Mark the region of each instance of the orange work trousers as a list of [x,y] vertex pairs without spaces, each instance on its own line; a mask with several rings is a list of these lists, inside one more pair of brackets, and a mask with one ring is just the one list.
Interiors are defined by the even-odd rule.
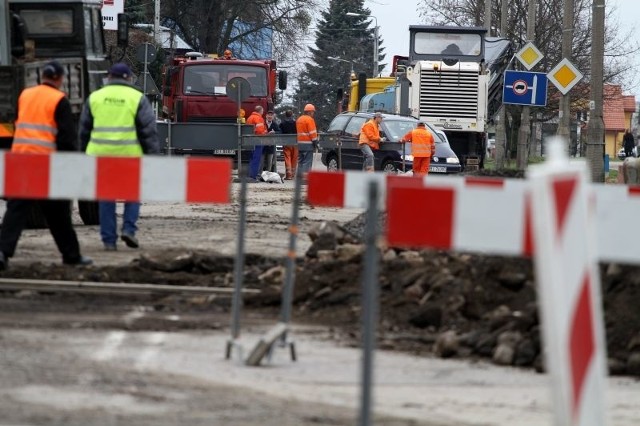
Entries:
[[413,157],[413,172],[414,176],[428,175],[430,164],[431,157]]
[[298,162],[298,154],[299,150],[297,146],[284,146],[283,151],[285,166],[285,179],[291,179],[295,176]]

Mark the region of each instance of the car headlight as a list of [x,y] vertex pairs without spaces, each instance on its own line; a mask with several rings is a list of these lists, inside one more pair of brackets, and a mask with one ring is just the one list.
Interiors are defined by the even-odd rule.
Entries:
[[458,158],[454,157],[448,157],[446,160],[447,163],[450,164],[458,164],[460,163]]
[[409,154],[404,154],[406,155],[401,155],[401,158],[406,161],[413,161],[414,158],[413,155]]

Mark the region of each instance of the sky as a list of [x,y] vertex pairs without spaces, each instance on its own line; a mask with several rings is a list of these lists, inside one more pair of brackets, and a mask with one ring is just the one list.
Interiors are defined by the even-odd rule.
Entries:
[[[395,54],[402,55],[408,55],[409,45],[409,25],[424,24],[417,11],[418,0],[365,0],[365,7],[371,10],[371,14],[377,19],[386,55],[385,61],[386,65],[382,75],[387,75],[390,71],[390,62]],[[640,43],[640,26],[637,21],[640,16],[640,0],[606,0],[606,7],[616,7],[615,16],[620,20],[622,34],[634,29],[633,37]],[[636,95],[636,100],[640,102],[640,86],[631,88],[622,88],[625,93]],[[633,59],[640,71],[640,52]]]

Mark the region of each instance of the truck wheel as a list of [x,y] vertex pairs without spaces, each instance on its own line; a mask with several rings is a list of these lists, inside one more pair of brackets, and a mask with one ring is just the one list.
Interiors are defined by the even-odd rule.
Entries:
[[78,200],[78,206],[79,214],[82,220],[85,225],[99,225],[99,206],[98,202],[94,201],[82,201]]
[[32,204],[27,214],[26,229],[42,229],[48,227],[47,222],[40,208],[37,204]]
[[336,155],[334,154],[330,154],[327,159],[327,171],[334,172],[339,170],[338,165],[338,159]]

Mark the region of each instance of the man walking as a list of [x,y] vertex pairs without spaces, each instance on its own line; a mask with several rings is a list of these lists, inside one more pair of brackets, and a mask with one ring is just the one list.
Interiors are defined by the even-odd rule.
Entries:
[[[51,61],[42,68],[42,84],[24,90],[19,96],[17,116],[11,153],[18,153],[47,155],[58,151],[78,151],[77,136],[70,102],[60,90],[65,76],[65,71],[61,64],[56,61]],[[81,255],[77,236],[72,226],[71,213],[71,202],[67,200],[46,200],[8,199],[0,233],[0,270],[7,269],[8,259],[14,255],[18,241],[25,226],[30,209],[35,205],[39,205],[65,265],[90,265],[92,260]]]
[[372,118],[362,125],[359,138],[359,146],[364,158],[364,163],[363,168],[365,171],[372,172],[374,171],[374,155],[373,150],[379,150],[379,144],[385,140],[380,135],[379,126],[383,119],[381,112],[376,112]]
[[418,122],[417,127],[403,136],[401,142],[411,142],[412,144],[411,153],[413,157],[413,172],[414,176],[428,175],[431,157],[435,154],[435,141],[433,136],[429,130],[427,130],[424,122]]
[[[285,165],[285,180],[290,180],[294,178],[298,160],[298,147],[291,145],[283,147],[283,153]],[[297,134],[296,123],[293,117],[293,111],[288,109],[285,113],[285,119],[280,123],[281,132],[284,134]]]
[[[132,72],[125,63],[116,63],[110,68],[107,85],[91,94],[84,106],[80,120],[80,140],[86,153],[93,156],[109,156],[140,157],[144,154],[154,154],[160,151],[155,117],[149,102],[143,94],[131,84]],[[105,250],[110,251],[117,250],[116,201],[99,201],[100,233]],[[120,237],[128,247],[139,248],[139,243],[136,234],[140,208],[140,202],[126,202],[124,204],[123,224]]]
[[306,104],[304,108],[304,113],[300,116],[296,122],[297,139],[298,145],[313,145],[312,149],[300,149],[298,157],[299,158],[298,165],[297,176],[304,178],[309,171],[311,170],[313,161],[313,154],[318,148],[318,136],[314,119],[315,109],[314,104]]

